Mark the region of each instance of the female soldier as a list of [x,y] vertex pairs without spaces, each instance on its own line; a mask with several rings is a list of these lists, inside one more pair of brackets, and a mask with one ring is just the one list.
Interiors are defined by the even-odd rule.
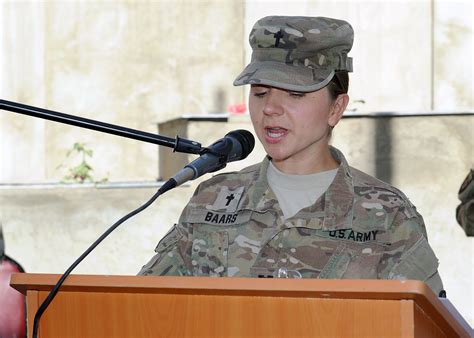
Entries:
[[378,279],[413,279],[425,281],[437,294],[442,290],[442,283],[437,271],[438,262],[428,243],[423,219],[402,192],[349,166],[341,152],[328,144],[332,129],[339,121],[348,103],[348,72],[352,71],[351,58],[347,56],[353,44],[353,29],[346,21],[319,17],[285,17],[271,16],[259,20],[252,29],[249,40],[253,50],[251,62],[237,78],[233,85],[250,84],[249,110],[254,129],[268,156],[260,163],[237,172],[217,175],[201,184],[182,213],[180,220],[158,244],[155,257],[139,271],[144,275],[269,277]]

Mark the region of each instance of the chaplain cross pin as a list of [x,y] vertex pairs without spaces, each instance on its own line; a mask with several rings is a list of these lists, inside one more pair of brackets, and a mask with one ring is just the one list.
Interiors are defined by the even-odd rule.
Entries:
[[280,39],[284,36],[281,29],[276,33],[274,34],[274,38],[276,39],[275,43],[275,47],[278,47],[280,42]]
[[229,205],[234,198],[235,198],[234,194],[231,194],[226,197],[227,201],[226,206],[230,206]]

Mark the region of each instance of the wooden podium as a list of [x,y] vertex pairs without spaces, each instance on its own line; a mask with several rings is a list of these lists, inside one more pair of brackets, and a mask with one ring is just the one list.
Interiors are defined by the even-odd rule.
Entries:
[[[470,333],[455,318],[423,282],[415,281],[279,279],[169,277],[73,275],[68,278],[40,321],[39,338],[109,337],[362,337],[469,337]],[[34,314],[60,275],[34,274],[13,274],[10,285],[27,296],[28,333],[31,338]]]

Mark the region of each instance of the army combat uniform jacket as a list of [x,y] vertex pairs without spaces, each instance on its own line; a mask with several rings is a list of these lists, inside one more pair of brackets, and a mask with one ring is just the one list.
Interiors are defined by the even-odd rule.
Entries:
[[269,277],[286,277],[349,279],[412,279],[424,281],[438,294],[442,289],[442,283],[437,271],[438,261],[427,240],[425,226],[422,218],[415,208],[401,192],[393,187],[349,166],[341,152],[331,146],[331,152],[340,165],[334,180],[325,193],[312,205],[301,210],[294,216],[285,220],[277,199],[267,182],[267,171],[269,159],[240,171],[218,175],[200,184],[190,201],[183,211],[179,221],[159,243],[155,250],[157,254],[139,272],[143,275]]

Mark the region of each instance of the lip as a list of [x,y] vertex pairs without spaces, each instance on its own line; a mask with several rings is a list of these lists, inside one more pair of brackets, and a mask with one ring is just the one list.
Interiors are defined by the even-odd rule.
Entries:
[[289,131],[288,129],[278,126],[265,126],[264,129],[264,133],[265,141],[268,143],[273,144],[281,142],[284,138],[288,135]]

